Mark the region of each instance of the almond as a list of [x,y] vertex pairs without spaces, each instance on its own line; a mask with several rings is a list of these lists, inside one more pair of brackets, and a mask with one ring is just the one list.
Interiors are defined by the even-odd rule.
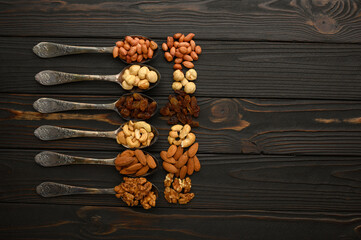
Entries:
[[198,150],[199,145],[197,142],[195,143],[191,146],[187,152],[188,152],[188,156],[190,157],[194,157],[196,154]]
[[116,44],[116,46],[120,48],[121,47],[125,44],[124,43],[123,41],[117,41]]
[[174,164],[176,163],[176,161],[173,157],[169,158],[167,157],[167,153],[166,151],[162,151],[160,154],[160,155],[162,159],[163,160],[169,163]]
[[145,166],[144,166],[135,173],[135,176],[141,176],[147,173],[149,169],[149,166],[147,165]]
[[137,171],[143,167],[144,166],[140,163],[135,163],[137,164],[134,164],[126,168],[126,171],[130,172]]
[[158,47],[157,43],[153,41],[150,41],[150,48],[153,50],[157,49]]
[[190,69],[193,68],[194,68],[194,64],[192,62],[188,61],[183,61],[183,63],[182,63],[185,67]]
[[173,61],[177,64],[178,64],[182,63],[183,59],[181,58],[177,58]]
[[165,52],[164,56],[167,61],[170,62],[173,60],[173,56],[168,52]]
[[125,166],[131,163],[132,163],[133,159],[133,157],[127,156],[121,156],[119,153],[114,162],[116,166]]
[[181,70],[182,68],[181,64],[174,64],[173,68],[176,70],[177,69]]
[[175,167],[180,168],[184,166],[187,162],[188,160],[188,155],[186,151],[178,160],[176,164],[175,163]]
[[118,57],[119,53],[119,49],[116,45],[113,49],[113,58],[114,58]]
[[190,55],[186,54],[188,55],[184,55],[183,58],[185,61],[193,61],[193,59]]
[[189,176],[193,174],[194,170],[194,158],[189,158],[188,162],[187,163],[187,173]]
[[163,160],[169,163],[174,164],[177,162],[173,157],[169,158],[165,159],[167,160]]
[[193,60],[198,60],[198,54],[197,56],[196,52],[192,51],[191,54],[190,54]]
[[120,173],[124,175],[130,175],[136,173],[136,170],[130,171],[127,170],[127,168],[123,168],[125,169],[120,170]]
[[172,145],[168,148],[167,155],[168,158],[173,157],[177,150],[177,146],[176,145]]
[[201,166],[200,162],[197,156],[195,156],[193,157],[194,163],[194,171],[198,172],[199,170],[200,172]]
[[177,169],[177,172],[175,173],[175,177],[179,177],[180,175],[180,169]]
[[130,150],[126,150],[124,151],[119,155],[124,156],[132,156],[130,157],[134,156],[134,151]]
[[142,165],[146,165],[147,163],[146,157],[145,156],[142,150],[140,150],[138,149],[134,151],[135,155],[139,161]]
[[184,179],[187,173],[187,166],[183,166],[180,170],[180,175],[179,175],[181,179]]
[[195,47],[195,51],[198,55],[201,54],[202,50],[200,46],[199,45]]
[[175,39],[179,39],[182,35],[182,33],[177,33],[173,35],[174,40]]
[[173,165],[169,163],[165,162],[163,162],[163,167],[167,172],[172,173],[177,173],[178,171],[178,169]]
[[163,51],[167,51],[168,49],[168,47],[166,43],[163,43],[162,46]]
[[185,54],[187,53],[187,48],[185,47],[180,47],[179,50],[180,53]]
[[157,165],[153,157],[149,154],[146,155],[147,165],[152,169],[153,169],[157,167]]
[[177,160],[181,157],[180,156],[184,155],[183,154],[183,148],[180,146],[178,146],[177,150],[174,155],[173,157],[176,161]]
[[188,42],[193,39],[193,37],[196,35],[193,33],[189,33],[188,35],[184,37],[184,41],[187,42]]

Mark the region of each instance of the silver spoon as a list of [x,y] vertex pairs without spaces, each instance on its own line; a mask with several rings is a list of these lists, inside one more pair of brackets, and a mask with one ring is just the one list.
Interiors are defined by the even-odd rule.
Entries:
[[[90,53],[104,53],[113,54],[113,49],[116,45],[109,47],[99,47],[79,46],[75,46],[55,43],[49,42],[41,42],[33,47],[33,52],[38,56],[42,58],[51,58],[61,56],[77,54]],[[153,51],[153,57],[149,59],[145,59],[140,63],[145,63],[150,61],[156,57],[159,51],[159,47]],[[136,37],[147,40],[151,41],[153,40],[145,36],[137,35],[133,35],[130,37]],[[127,63],[124,59],[118,58],[125,63]],[[124,38],[121,40],[124,41]]]
[[[124,68],[119,74],[113,75],[92,75],[78,74],[68,73],[50,70],[45,70],[40,72],[35,75],[35,78],[40,84],[49,86],[52,85],[56,85],[73,82],[86,81],[91,81],[95,80],[100,81],[109,81],[117,83],[122,86],[122,80],[123,82],[122,76],[127,68],[128,69],[133,65],[129,65]],[[161,79],[161,75],[159,71],[154,67],[143,64],[137,64],[135,65],[145,66],[157,73],[158,79],[156,83],[150,83],[149,89],[141,89],[137,87],[132,88],[131,92],[144,92],[149,90],[153,88],[158,85]]]
[[[49,151],[45,151],[41,152],[35,156],[35,162],[40,165],[44,167],[52,167],[68,165],[89,164],[102,165],[115,166],[115,162],[116,158],[104,159],[89,158],[76,156],[72,156]],[[143,151],[146,154],[150,154],[153,158],[157,164],[157,168],[151,169],[145,174],[138,177],[144,177],[152,174],[158,170],[159,166],[159,162],[157,158],[156,158],[151,154],[149,152]],[[132,177],[136,175],[132,174],[130,175],[126,175]]]
[[[51,113],[65,111],[70,110],[93,109],[113,110],[117,112],[123,119],[128,120],[144,120],[148,119],[156,114],[158,108],[158,104],[149,118],[140,118],[124,117],[117,107],[117,103],[121,104],[121,98],[124,97],[130,96],[134,93],[129,93],[122,95],[123,96],[114,103],[102,104],[97,104],[85,103],[73,102],[61,100],[50,98],[40,98],[33,103],[34,109],[41,113]],[[148,99],[149,103],[153,102],[157,103],[154,99],[146,95],[140,93],[136,93],[141,95],[144,98]]]
[[[43,197],[52,197],[69,195],[86,194],[108,194],[115,195],[116,193],[114,189],[115,188],[91,188],[83,187],[68,185],[52,182],[43,182],[36,187],[36,192]],[[152,183],[152,187],[151,191],[153,191],[158,199],[159,193],[159,191],[157,187],[153,184]]]
[[[80,137],[99,137],[116,139],[117,133],[121,131],[124,124],[122,124],[119,128],[113,131],[88,131],[73,129],[58,127],[57,126],[45,125],[39,127],[34,131],[34,135],[40,139],[45,141]],[[151,124],[152,133],[153,131],[154,136],[149,145],[147,146],[145,145],[137,148],[140,149],[151,146],[157,141],[159,134],[158,130],[153,126]],[[129,146],[121,144],[126,148],[132,149]]]

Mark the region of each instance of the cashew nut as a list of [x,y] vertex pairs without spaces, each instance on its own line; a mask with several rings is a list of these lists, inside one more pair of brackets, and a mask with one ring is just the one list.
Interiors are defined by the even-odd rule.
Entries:
[[135,138],[127,137],[126,139],[126,143],[128,147],[133,148],[138,148],[140,146],[140,142],[136,139]]
[[141,143],[146,142],[146,141],[148,138],[148,132],[143,128],[139,130],[140,132],[140,136],[139,140]]
[[148,135],[148,139],[152,140],[154,137],[154,133],[152,132],[151,131]]
[[181,147],[183,147],[183,148],[191,146],[195,141],[196,137],[195,134],[191,133],[189,133],[186,138],[187,139],[184,139],[181,143]]
[[126,144],[126,140],[125,135],[123,131],[120,131],[117,135],[116,139],[118,144]]
[[179,136],[182,140],[183,139],[188,135],[191,130],[191,128],[189,124],[186,124],[180,132]]
[[135,131],[135,138],[139,140],[140,136],[141,138],[140,132],[139,128],[138,130],[137,128]]
[[171,127],[172,132],[173,131],[181,131],[183,127],[182,125],[178,124]]
[[168,141],[170,145],[172,145],[175,139],[175,138],[170,137],[172,136],[168,136]]
[[178,132],[176,131],[170,131],[169,134],[169,136],[173,138],[177,138],[178,136]]
[[130,132],[128,124],[125,124],[123,127],[123,131],[126,136],[131,136],[131,130]]
[[139,129],[144,128],[147,132],[151,132],[151,126],[147,123],[144,121],[138,121],[140,122],[135,122],[134,125],[135,129]]
[[177,140],[175,140],[174,139],[173,144],[178,146],[181,145],[181,144],[183,140],[181,139]]

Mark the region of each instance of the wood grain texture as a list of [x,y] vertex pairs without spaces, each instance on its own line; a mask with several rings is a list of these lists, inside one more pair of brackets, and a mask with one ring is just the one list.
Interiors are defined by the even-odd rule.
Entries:
[[[197,41],[203,48],[203,53],[200,58],[195,64],[198,75],[196,96],[229,97],[293,98],[314,99],[338,99],[361,100],[361,84],[360,80],[361,57],[361,50],[358,45],[346,44],[316,44],[263,42],[257,43],[249,43],[218,41]],[[0,67],[2,83],[0,87],[0,92],[13,93],[71,94],[119,95],[125,92],[116,83],[102,82],[82,82],[53,86],[42,86],[34,80],[34,75],[43,70],[53,70],[83,74],[117,74],[126,66],[119,60],[115,59],[109,54],[90,54],[67,56],[50,59],[40,59],[31,50],[34,45],[40,41],[52,41],[61,43],[91,46],[111,46],[117,39],[49,38],[15,38],[1,37],[0,42]],[[164,96],[171,93],[172,76],[173,70],[171,64],[166,62],[161,53],[156,60],[155,58],[150,64],[158,69],[162,75],[161,83],[149,93],[159,96]],[[164,41],[165,35],[162,40],[157,40],[159,44]]]
[[[192,191],[196,196],[188,205],[170,205],[163,198],[165,171],[161,169],[155,174],[147,178],[158,187],[161,193],[157,204],[157,208],[226,209],[295,211],[310,212],[320,212],[318,211],[361,213],[361,157],[331,156],[284,156],[216,154],[198,154],[202,167],[201,171],[192,175]],[[51,181],[60,183],[87,187],[110,188],[120,183],[122,179],[120,174],[111,166],[77,165],[48,168],[41,167],[35,163],[34,156],[41,150],[2,150],[0,154],[1,161],[0,166],[1,179],[0,202],[33,203],[66,204],[112,206],[126,206],[122,201],[110,195],[79,195],[50,198],[43,198],[36,194],[35,187],[43,181]],[[100,151],[61,151],[57,152],[78,156],[101,158],[108,158],[115,157],[119,151],[110,152]],[[159,154],[155,153],[156,157],[160,159]]]
[[98,1],[92,0],[85,3],[79,0],[75,1],[61,1],[51,0],[29,1],[19,0],[0,3],[0,21],[1,35],[24,36],[38,36],[117,37],[134,33],[141,33],[150,37],[164,37],[164,33],[189,32],[196,32],[200,38],[206,39],[294,41],[343,42],[354,42],[359,43],[361,39],[360,11],[361,3],[356,0],[286,0],[218,1],[213,0],[205,1],[188,1],[177,2],[153,1]]
[[[271,240],[275,239],[286,240],[292,235],[292,239],[299,240],[308,239],[312,240],[327,239],[331,240],[336,239],[360,239],[361,214],[347,214],[313,213],[254,211],[201,210],[161,209],[147,211],[118,207],[81,206],[34,204],[0,204],[0,210],[7,221],[1,220],[0,237],[4,239],[130,239],[218,239],[222,240],[239,239],[260,239]],[[50,212],[53,214],[40,217],[36,217],[39,212]]]
[[[229,98],[198,98],[201,109],[200,120],[200,128],[194,129],[200,146],[199,152],[205,153],[299,154],[314,155],[361,155],[360,143],[361,119],[361,106],[359,101],[285,100],[264,100]],[[32,106],[33,102],[40,97],[49,97],[49,95],[15,94],[1,94],[0,99],[0,133],[7,138],[0,139],[1,148],[10,148],[27,149],[31,148],[50,149],[116,150],[123,149],[112,139],[88,138],[79,138],[49,141],[41,141],[33,135],[34,130],[41,125],[52,125],[77,129],[105,131],[116,130],[123,121],[118,114],[112,111],[82,110],[48,114],[42,114],[35,111]],[[167,138],[170,127],[159,113],[148,122],[160,130],[160,139],[149,149],[153,151],[160,151],[168,148]],[[50,95],[55,98],[70,101],[97,103],[112,103],[118,98],[114,96],[90,96]],[[150,95],[155,98],[160,106],[164,105],[167,99]]]

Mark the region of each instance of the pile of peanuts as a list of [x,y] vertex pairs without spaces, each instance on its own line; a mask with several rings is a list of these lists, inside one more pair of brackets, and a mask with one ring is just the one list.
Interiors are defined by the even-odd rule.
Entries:
[[131,66],[122,73],[120,81],[123,88],[123,89],[128,90],[132,90],[134,86],[144,90],[149,88],[151,83],[155,83],[158,81],[159,77],[156,71],[151,70],[146,66],[135,65],[137,64]]
[[153,138],[154,138],[154,134],[150,125],[144,121],[140,121],[136,122],[129,121],[123,125],[122,130],[117,133],[116,139],[119,145],[120,144],[121,144],[130,148],[136,148],[148,146],[150,145]]
[[198,150],[198,143],[194,143],[185,153],[183,147],[174,145],[170,146],[167,151],[163,151],[159,154],[163,160],[163,167],[167,172],[175,174],[175,176],[181,178],[179,179],[184,179],[187,174],[191,176],[195,170],[196,172],[200,171],[201,166],[198,158],[196,154]]
[[117,40],[116,45],[113,49],[113,56],[114,58],[118,57],[124,60],[128,63],[137,62],[141,62],[147,59],[149,59],[153,58],[154,52],[158,47],[157,43],[155,42],[140,36],[136,37],[126,36],[124,41],[118,41]]
[[162,48],[165,52],[164,56],[169,63],[174,59],[175,64],[172,68],[182,70],[182,65],[187,68],[194,68],[194,64],[191,62],[198,60],[198,55],[200,55],[202,51],[201,47],[194,42],[193,38],[195,35],[194,33],[190,33],[186,36],[181,33],[177,33],[172,36],[167,36],[167,42],[162,44]]
[[130,150],[126,150],[117,156],[114,162],[116,168],[121,174],[125,175],[136,176],[136,177],[145,175],[151,169],[155,169],[157,166],[157,164],[153,157],[148,153],[144,154],[145,153],[141,150],[138,149],[134,151]]

